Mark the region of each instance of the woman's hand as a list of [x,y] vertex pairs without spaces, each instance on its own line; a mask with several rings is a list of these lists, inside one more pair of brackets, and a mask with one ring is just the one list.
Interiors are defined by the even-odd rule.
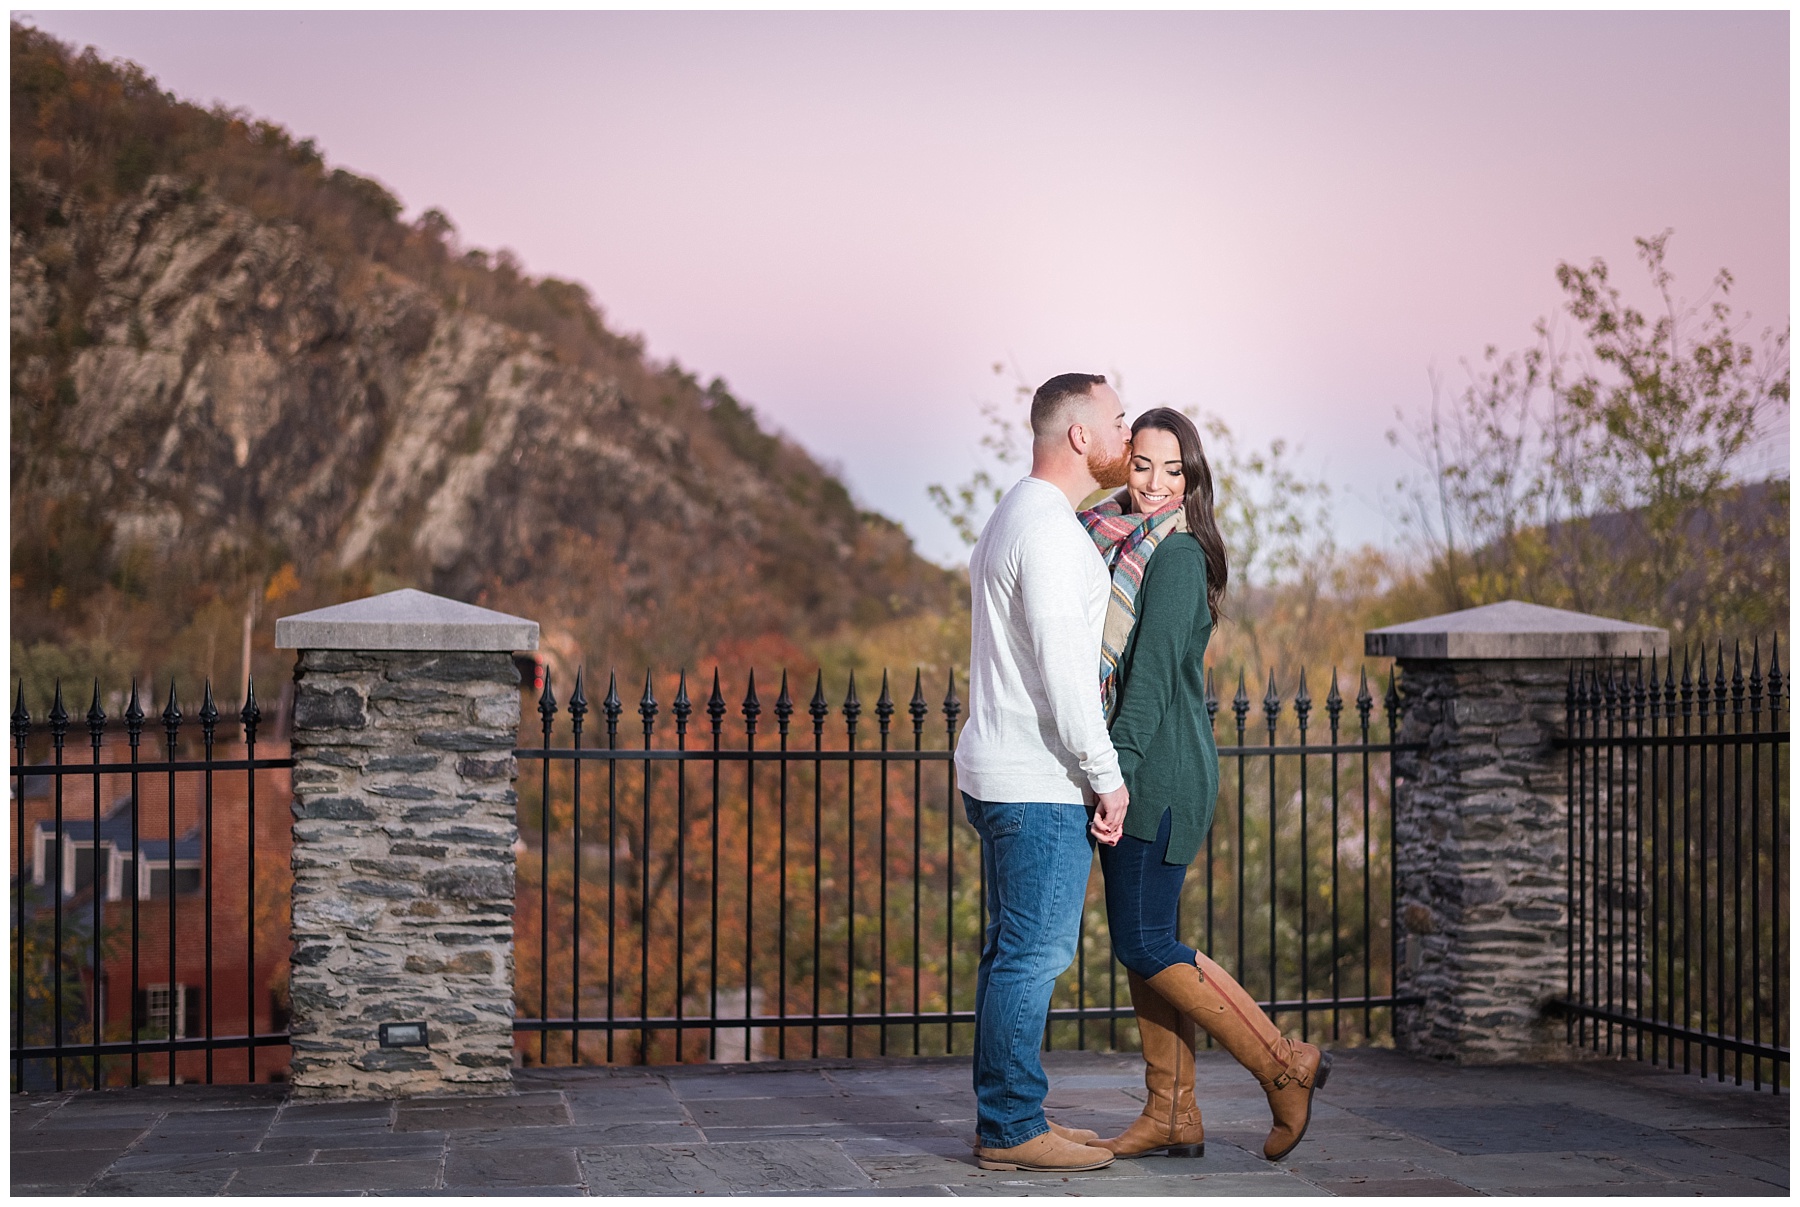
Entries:
[[1095,815],[1090,823],[1090,831],[1097,841],[1105,845],[1112,846],[1117,844],[1122,834],[1125,817],[1129,804],[1129,790],[1123,785],[1110,792],[1097,794]]

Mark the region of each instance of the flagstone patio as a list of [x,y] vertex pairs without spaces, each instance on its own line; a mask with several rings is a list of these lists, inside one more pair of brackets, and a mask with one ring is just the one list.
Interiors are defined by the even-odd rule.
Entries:
[[[493,1098],[329,1103],[289,1100],[281,1086],[185,1086],[13,1096],[10,1188],[14,1194],[861,1195],[1787,1195],[1788,1098],[1630,1062],[1456,1068],[1375,1049],[1341,1050],[1305,1141],[1284,1162],[1267,1163],[1258,1152],[1268,1116],[1255,1083],[1221,1052],[1199,1054],[1199,1095],[1208,1133],[1204,1158],[1120,1160],[1106,1170],[1063,1176],[981,1171],[970,1154],[973,1108],[966,1058],[761,1063],[753,1065],[519,1070],[513,1095]],[[1113,1134],[1135,1116],[1142,1098],[1141,1068],[1131,1055],[1050,1053],[1051,1111],[1059,1121]]]

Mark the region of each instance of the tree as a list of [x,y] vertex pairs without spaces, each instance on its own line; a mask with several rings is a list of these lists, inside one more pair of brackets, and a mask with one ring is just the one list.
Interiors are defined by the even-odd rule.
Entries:
[[1577,333],[1560,341],[1551,319],[1538,320],[1534,346],[1502,357],[1491,345],[1463,392],[1447,407],[1434,374],[1432,406],[1408,433],[1424,474],[1399,486],[1409,526],[1426,555],[1426,575],[1442,607],[1461,608],[1514,596],[1582,610],[1608,610],[1674,627],[1785,624],[1787,592],[1786,545],[1786,482],[1743,483],[1737,465],[1789,399],[1787,331],[1764,330],[1758,344],[1746,339],[1727,302],[1733,277],[1723,268],[1698,303],[1680,301],[1665,261],[1669,232],[1635,241],[1661,312],[1653,320],[1626,300],[1599,257],[1584,268],[1561,262],[1555,273]]

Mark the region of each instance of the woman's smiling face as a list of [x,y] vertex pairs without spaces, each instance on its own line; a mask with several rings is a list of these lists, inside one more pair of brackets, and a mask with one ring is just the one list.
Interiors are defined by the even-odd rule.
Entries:
[[1133,510],[1139,513],[1150,513],[1183,496],[1186,488],[1182,467],[1180,444],[1175,434],[1158,428],[1144,427],[1133,437],[1129,467],[1128,489]]

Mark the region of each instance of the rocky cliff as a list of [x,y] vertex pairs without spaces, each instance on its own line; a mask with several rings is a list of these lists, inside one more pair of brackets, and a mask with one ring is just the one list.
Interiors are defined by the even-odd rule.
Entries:
[[[704,389],[682,369],[645,362],[636,343],[608,332],[578,286],[524,277],[510,260],[459,249],[442,214],[408,226],[373,182],[326,172],[316,151],[235,115],[206,115],[147,89],[137,108],[175,105],[195,127],[225,123],[212,151],[174,153],[134,128],[115,136],[127,150],[149,138],[156,172],[135,183],[116,169],[97,184],[80,172],[81,73],[125,72],[125,102],[133,100],[129,68],[75,59],[50,40],[15,27],[12,269],[13,569],[15,632],[41,637],[97,624],[80,610],[96,597],[148,604],[157,591],[187,601],[299,583],[295,601],[316,602],[401,583],[566,618],[577,644],[628,653],[809,633],[946,605],[950,578],[915,556],[898,526],[856,508],[842,485],[793,443],[765,432],[719,381]],[[379,193],[377,211],[333,227],[318,214],[351,185]],[[260,155],[289,173],[280,190],[246,187],[243,163]],[[548,303],[574,318],[555,327],[538,320]],[[47,58],[62,75],[30,91]]]

